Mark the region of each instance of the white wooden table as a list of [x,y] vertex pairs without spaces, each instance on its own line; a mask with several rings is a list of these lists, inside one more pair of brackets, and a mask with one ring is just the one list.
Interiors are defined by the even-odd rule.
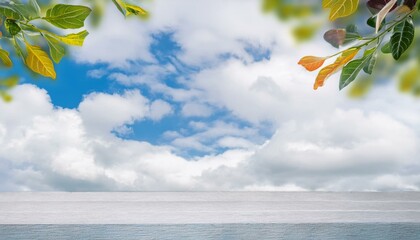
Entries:
[[0,193],[0,224],[180,224],[203,223],[306,223],[351,222],[409,222],[420,223],[420,193],[309,193],[265,192],[222,192],[158,193],[147,193]]

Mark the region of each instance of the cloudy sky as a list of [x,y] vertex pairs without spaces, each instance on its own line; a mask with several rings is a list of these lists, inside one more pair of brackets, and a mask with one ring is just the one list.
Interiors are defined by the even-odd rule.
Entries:
[[378,86],[363,100],[350,100],[344,92],[339,92],[337,76],[330,79],[325,87],[316,92],[312,90],[314,74],[308,73],[296,64],[300,57],[308,54],[326,55],[335,51],[318,39],[307,44],[296,44],[290,36],[288,25],[261,13],[261,1],[249,0],[157,0],[147,5],[153,16],[148,22],[133,19],[125,20],[114,7],[108,6],[105,18],[99,28],[92,28],[83,48],[73,49],[72,56],[57,66],[58,79],[54,81],[33,78],[24,72],[23,84],[13,90],[14,102],[6,104],[0,101],[0,191],[127,191],[296,190],[361,191],[420,190],[420,105],[417,99],[399,94],[393,81]]

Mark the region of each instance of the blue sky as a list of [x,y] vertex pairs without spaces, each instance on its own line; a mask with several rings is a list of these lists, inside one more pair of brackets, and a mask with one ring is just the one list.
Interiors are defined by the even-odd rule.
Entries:
[[420,119],[418,102],[410,96],[399,95],[392,81],[378,86],[364,100],[350,100],[345,93],[337,91],[337,77],[332,78],[319,92],[312,91],[314,75],[303,70],[296,63],[300,57],[309,54],[326,55],[335,51],[321,41],[321,33],[314,41],[304,44],[296,44],[290,34],[290,26],[277,20],[274,16],[261,14],[259,1],[222,1],[170,0],[149,2],[146,6],[153,14],[150,20],[125,19],[110,5],[99,28],[86,27],[91,32],[82,48],[72,48],[71,55],[56,66],[58,80],[35,79],[18,67],[14,69],[24,75],[21,85],[13,90],[14,100],[11,104],[0,103],[0,177],[3,183],[0,187],[0,191],[143,191],[188,190],[317,190],[345,191],[386,190],[418,190],[420,186],[420,165],[417,160],[420,143],[420,130],[417,125]]

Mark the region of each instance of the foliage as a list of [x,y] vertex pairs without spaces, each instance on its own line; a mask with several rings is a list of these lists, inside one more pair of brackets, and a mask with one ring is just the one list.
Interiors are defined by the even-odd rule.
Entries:
[[[82,29],[85,25],[85,21],[92,12],[92,8],[81,5],[57,4],[41,4],[36,0],[28,0],[24,2],[18,0],[0,1],[0,22],[1,28],[0,41],[0,63],[2,67],[11,68],[14,64],[13,54],[19,58],[29,70],[36,74],[53,79],[57,78],[54,64],[58,64],[65,55],[67,46],[82,46],[85,39],[88,35],[88,31]],[[145,17],[148,13],[142,8],[122,0],[112,0],[115,5],[124,16],[135,15]],[[0,81],[0,96],[7,101],[11,101],[11,96],[6,92],[18,83],[18,76],[12,76]],[[75,32],[63,35],[56,32],[62,32],[69,29]]]
[[[298,63],[304,67],[309,71],[314,71],[322,67],[326,61],[336,57],[335,61],[320,70],[314,84],[314,90],[323,86],[326,79],[335,73],[341,71],[339,87],[340,90],[346,87],[358,78],[368,82],[365,75],[369,76],[373,74],[380,56],[385,55],[390,55],[396,62],[401,63],[408,59],[410,53],[415,54],[414,58],[416,63],[412,69],[403,74],[400,89],[404,91],[411,91],[420,92],[420,81],[417,67],[419,63],[419,46],[413,47],[413,42],[418,38],[415,34],[416,30],[415,23],[413,20],[420,9],[420,6],[417,0],[366,0],[366,6],[370,13],[370,18],[366,20],[367,26],[371,27],[372,34],[369,37],[359,33],[356,25],[350,25],[345,28],[333,29],[326,32],[324,38],[328,43],[337,48],[344,47],[344,49],[333,55],[324,57],[308,56],[302,58]],[[338,19],[347,17],[361,11],[359,7],[359,0],[322,0],[322,7],[330,10],[330,20],[334,21]],[[370,87],[370,84],[362,84],[358,83],[354,86]],[[350,91],[356,96],[365,90],[357,91]]]
[[[317,1],[309,0],[294,1],[288,0],[263,0],[263,11],[267,13],[273,12],[281,21],[289,21],[293,25],[292,29],[292,33],[295,38],[300,42],[306,41],[312,38],[315,34],[322,24],[317,18],[316,12],[321,9],[319,5],[318,5]],[[298,18],[301,21],[293,21]]]

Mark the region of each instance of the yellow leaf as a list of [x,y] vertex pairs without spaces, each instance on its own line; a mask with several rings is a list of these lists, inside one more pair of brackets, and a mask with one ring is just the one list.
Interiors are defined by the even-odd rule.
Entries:
[[6,67],[11,67],[13,65],[8,52],[2,49],[0,49],[0,58],[3,63]]
[[16,76],[12,76],[5,79],[0,80],[0,85],[2,88],[6,88],[9,89],[14,87],[18,84],[19,80],[19,77],[15,75]]
[[360,49],[356,48],[352,48],[345,51],[339,56],[333,64],[327,66],[320,71],[317,77],[314,85],[314,89],[316,90],[324,85],[325,80],[342,68],[342,67],[350,61],[356,56]]
[[332,6],[330,5],[334,5],[332,4],[337,0],[323,0],[322,3],[322,7],[324,8],[328,8]]
[[0,91],[0,97],[6,102],[11,102],[13,99],[13,97],[7,93],[3,91]]
[[28,67],[33,71],[41,75],[54,79],[56,78],[56,74],[52,60],[49,57],[47,53],[43,51],[40,47],[36,46],[33,46],[27,43],[26,42],[26,46],[28,51],[28,55],[25,62]]
[[359,4],[359,0],[323,0],[322,4],[323,8],[329,8],[331,9],[330,16],[330,20],[333,21],[339,18],[348,16],[354,13],[357,9]]
[[298,26],[292,30],[293,35],[298,42],[302,42],[310,39],[315,35],[317,28],[318,30],[318,25],[305,24],[301,24],[303,25]]
[[305,57],[304,57],[297,63],[300,65],[301,65],[309,71],[313,71],[321,67],[324,63],[327,58],[323,57],[307,56]]
[[138,6],[125,3],[124,2],[124,6],[126,10],[126,16],[128,16],[132,14],[137,15],[142,15],[146,16],[148,13],[147,11],[142,8]]
[[349,92],[348,93],[349,97],[354,98],[361,98],[367,95],[372,86],[374,82],[374,78],[373,78],[370,76],[362,76],[364,77],[360,78],[353,83],[352,84]]
[[400,5],[402,6],[397,7],[397,9],[395,10],[398,16],[404,15],[410,13],[411,10],[409,6],[405,5]]
[[83,46],[84,41],[86,37],[89,33],[85,30],[83,31],[78,33],[66,35],[67,36],[54,36],[62,42],[69,45],[79,46]]
[[405,92],[409,92],[413,90],[419,82],[420,82],[418,77],[420,72],[417,66],[408,70],[401,76],[399,86],[400,91]]

